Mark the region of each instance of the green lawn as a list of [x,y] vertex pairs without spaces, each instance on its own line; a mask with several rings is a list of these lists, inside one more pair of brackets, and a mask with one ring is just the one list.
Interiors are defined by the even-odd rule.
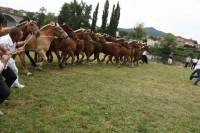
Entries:
[[177,66],[169,66],[160,64],[142,65],[136,68],[132,68],[125,66],[118,68],[114,65],[110,65],[100,64],[67,66],[64,70],[59,70],[57,63],[50,65],[46,65],[44,70],[41,72],[33,70],[34,74],[32,77],[20,76],[21,80],[25,83],[26,88],[19,90],[13,90],[8,103],[0,106],[0,110],[6,113],[3,117],[0,117],[0,132],[5,133],[11,132],[24,133],[51,133],[88,132],[95,133],[120,132],[118,133],[135,132],[152,133],[156,132],[179,133],[200,132],[200,86],[193,86],[191,81],[187,80],[191,71]]

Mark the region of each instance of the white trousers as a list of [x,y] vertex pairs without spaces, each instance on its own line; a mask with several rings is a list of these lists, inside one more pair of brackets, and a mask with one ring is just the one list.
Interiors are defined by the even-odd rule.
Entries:
[[0,59],[0,75],[3,70],[4,68],[4,65]]
[[15,81],[12,86],[18,87],[20,84],[19,82],[18,69],[16,65],[15,60],[12,58],[10,58],[7,64],[7,66],[11,68],[14,72],[16,74],[17,78]]

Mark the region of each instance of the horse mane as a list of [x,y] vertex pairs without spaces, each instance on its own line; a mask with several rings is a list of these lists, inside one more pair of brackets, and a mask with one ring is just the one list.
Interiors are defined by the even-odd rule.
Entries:
[[78,38],[72,29],[72,27],[71,29],[68,25],[64,24],[61,26],[65,31],[65,33],[66,31],[70,38],[71,38],[75,40],[79,39]]
[[43,30],[49,27],[50,26],[52,26],[52,24],[46,24],[48,25],[44,25],[44,26],[39,29],[42,30]]

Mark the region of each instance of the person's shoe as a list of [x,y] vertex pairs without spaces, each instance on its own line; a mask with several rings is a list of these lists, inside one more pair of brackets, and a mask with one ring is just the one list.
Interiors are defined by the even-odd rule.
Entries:
[[0,116],[3,116],[4,114],[1,110],[0,112]]
[[21,89],[25,87],[24,85],[20,84],[16,85],[14,85],[11,87],[16,88],[17,88]]
[[191,80],[195,77],[191,75],[189,79]]
[[26,85],[19,84],[17,88],[24,88],[25,86]]

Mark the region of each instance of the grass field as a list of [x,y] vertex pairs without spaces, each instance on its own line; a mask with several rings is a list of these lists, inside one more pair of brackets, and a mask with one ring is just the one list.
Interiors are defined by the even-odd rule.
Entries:
[[119,68],[113,65],[100,64],[67,66],[64,70],[59,70],[56,63],[54,64],[45,66],[44,70],[40,72],[34,70],[34,74],[31,78],[21,74],[21,79],[26,86],[26,88],[19,90],[13,90],[8,102],[0,106],[0,109],[6,114],[0,118],[0,132],[5,133],[12,132],[23,133],[67,133],[71,132],[78,133],[86,132],[97,133],[110,133],[108,132],[131,133],[137,132],[146,133],[152,133],[156,132],[163,133],[200,133],[200,87],[192,85],[192,81],[187,80],[191,71],[177,66],[170,66],[159,64],[142,65],[136,68],[130,68],[126,66]]

